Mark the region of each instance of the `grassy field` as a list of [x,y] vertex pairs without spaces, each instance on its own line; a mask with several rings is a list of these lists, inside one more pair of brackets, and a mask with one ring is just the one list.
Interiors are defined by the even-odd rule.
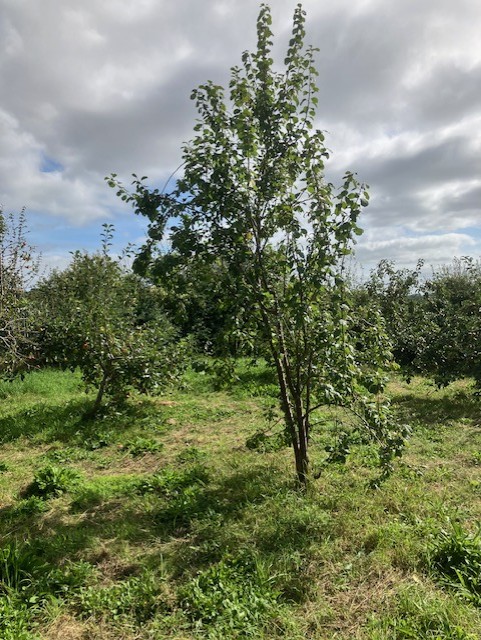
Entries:
[[312,462],[317,477],[304,495],[295,490],[292,451],[278,446],[278,439],[257,437],[271,411],[275,387],[264,369],[243,367],[233,389],[216,391],[209,376],[189,373],[184,389],[158,399],[132,399],[124,410],[89,423],[81,417],[93,399],[85,395],[75,374],[46,371],[30,375],[22,382],[0,384],[0,638],[7,640],[45,639],[72,640],[208,639],[261,638],[364,640],[433,639],[463,640],[481,638],[481,541],[477,531],[481,516],[481,405],[466,382],[440,391],[421,378],[408,385],[397,379],[390,384],[390,394],[399,417],[413,426],[413,434],[394,474],[378,489],[370,488],[377,473],[374,453],[365,445],[356,446],[345,464],[325,462],[336,414],[321,413],[312,448]]

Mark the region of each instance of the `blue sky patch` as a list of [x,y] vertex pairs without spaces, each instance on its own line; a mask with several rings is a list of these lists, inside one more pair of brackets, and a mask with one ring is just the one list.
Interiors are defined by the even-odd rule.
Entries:
[[64,170],[64,166],[53,158],[43,154],[41,164],[40,171],[44,173],[61,172]]

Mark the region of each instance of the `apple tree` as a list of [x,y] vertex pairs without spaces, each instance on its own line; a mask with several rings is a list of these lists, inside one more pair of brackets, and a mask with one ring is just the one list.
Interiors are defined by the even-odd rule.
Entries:
[[33,246],[29,243],[26,217],[24,209],[17,215],[4,213],[0,206],[0,373],[3,377],[10,378],[29,370],[35,366],[36,336],[34,315],[34,309],[29,303],[29,290],[34,283],[39,271],[39,258]]
[[91,413],[95,414],[99,409],[105,396],[117,403],[125,399],[131,390],[147,393],[159,391],[177,379],[185,364],[186,343],[177,340],[175,331],[157,304],[155,287],[150,286],[124,268],[120,259],[113,258],[108,252],[112,231],[111,226],[105,225],[102,250],[93,254],[77,251],[73,253],[71,264],[62,272],[54,272],[36,287],[34,294],[37,305],[42,309],[43,327],[41,338],[41,355],[45,364],[73,370],[79,368],[86,386],[97,390]]

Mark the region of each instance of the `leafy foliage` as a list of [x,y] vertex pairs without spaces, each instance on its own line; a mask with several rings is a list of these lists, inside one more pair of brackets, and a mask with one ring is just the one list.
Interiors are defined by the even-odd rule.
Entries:
[[135,176],[133,193],[129,193],[112,175],[108,180],[122,198],[150,220],[148,241],[137,258],[147,266],[170,218],[178,221],[171,231],[172,250],[168,259],[189,265],[194,261],[222,265],[224,300],[231,300],[237,334],[254,352],[266,355],[277,374],[280,400],[294,454],[299,482],[306,483],[309,465],[308,448],[312,413],[323,404],[336,404],[352,410],[381,449],[381,459],[386,470],[400,450],[404,433],[392,423],[382,391],[385,380],[382,370],[391,356],[379,314],[371,313],[364,319],[363,350],[357,350],[359,319],[354,316],[343,272],[343,258],[350,253],[353,238],[362,232],[357,223],[362,207],[368,203],[368,191],[349,171],[339,189],[324,180],[324,162],[329,156],[322,131],[313,128],[318,103],[314,61],[315,48],[304,46],[305,14],[299,4],[294,14],[292,35],[284,61],[285,72],[276,71],[271,57],[272,39],[270,9],[263,4],[257,22],[257,51],[242,54],[242,67],[232,68],[228,99],[223,88],[209,81],[191,93],[199,114],[195,137],[183,149],[183,175],[170,194],[148,189]]
[[436,541],[431,554],[430,561],[431,568],[442,580],[446,584],[454,588],[465,597],[479,605],[481,601],[481,525],[474,534],[465,531],[459,524],[453,523],[451,531],[442,531]]
[[385,260],[380,262],[376,269],[372,272],[370,278],[366,284],[356,292],[358,301],[361,305],[368,302],[377,304],[382,314],[393,348],[393,355],[397,363],[402,366],[407,375],[415,373],[418,367],[419,354],[423,351],[426,331],[425,326],[427,320],[423,303],[421,273],[423,262],[419,260],[415,269],[396,269],[394,263]]
[[11,595],[0,598],[0,629],[1,637],[5,640],[38,640],[39,636],[30,632],[31,626],[31,613],[25,603],[19,598],[14,595]]
[[147,453],[154,453],[159,451],[163,448],[163,444],[151,438],[145,438],[139,436],[128,441],[123,444],[123,449],[128,451],[133,457],[141,456]]
[[53,497],[57,497],[73,488],[78,482],[80,478],[79,473],[72,468],[50,464],[36,471],[33,482],[26,488],[26,496],[35,496],[47,499]]
[[92,255],[78,251],[74,253],[71,265],[65,271],[54,273],[37,287],[34,297],[43,310],[42,355],[46,363],[70,369],[80,368],[84,382],[98,391],[92,412],[97,411],[105,394],[117,402],[123,401],[131,389],[146,393],[160,390],[177,379],[185,364],[186,343],[176,342],[174,329],[162,314],[156,301],[156,291],[125,270],[119,261],[108,254],[113,228],[106,226],[102,251]]
[[83,617],[98,616],[107,616],[115,620],[122,620],[129,616],[133,618],[138,624],[142,624],[154,616],[157,611],[161,610],[164,606],[162,599],[162,581],[157,577],[150,575],[129,578],[121,583],[101,588],[95,587],[88,587],[81,589],[76,599],[76,605]]
[[39,261],[34,249],[28,242],[27,235],[26,217],[23,209],[17,217],[13,214],[6,215],[0,206],[0,373],[9,378],[34,366],[35,334],[34,310],[28,301],[28,289],[34,281],[39,272]]
[[425,344],[419,359],[421,371],[432,374],[439,385],[445,385],[454,380],[471,375],[481,387],[481,263],[465,258],[435,271],[432,278],[428,279],[423,288],[426,313],[426,334]]
[[481,307],[481,264],[469,258],[463,258],[434,271],[430,277],[422,278],[421,273],[422,261],[413,269],[396,269],[394,263],[382,261],[362,291],[358,292],[358,302],[366,298],[377,301],[382,312],[393,347],[394,356],[408,378],[417,373],[431,375],[439,386],[445,386],[454,380],[466,377],[473,377],[479,386],[481,382],[481,317],[479,311]]
[[186,614],[192,621],[198,630],[205,629],[208,638],[219,638],[234,634],[240,638],[258,637],[259,632],[270,618],[277,613],[279,592],[275,590],[273,576],[259,563],[245,554],[237,557],[226,557],[217,564],[202,572],[189,583],[179,590],[181,604]]

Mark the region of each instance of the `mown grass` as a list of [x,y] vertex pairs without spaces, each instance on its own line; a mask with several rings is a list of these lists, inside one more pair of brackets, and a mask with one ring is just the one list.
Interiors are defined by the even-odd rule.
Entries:
[[481,408],[467,381],[440,391],[421,378],[408,385],[396,378],[389,391],[400,418],[412,424],[413,434],[394,474],[377,489],[371,489],[376,474],[375,457],[365,445],[355,447],[346,463],[326,463],[335,413],[320,413],[311,456],[319,475],[302,494],[295,487],[292,454],[279,437],[273,380],[263,366],[240,365],[234,387],[218,391],[211,375],[189,372],[182,389],[158,399],[133,398],[123,410],[92,421],[83,418],[90,402],[76,375],[46,370],[0,388],[0,638],[11,639],[108,640],[226,638],[375,640],[428,639],[467,640],[481,637],[481,545],[478,524],[481,520]]

